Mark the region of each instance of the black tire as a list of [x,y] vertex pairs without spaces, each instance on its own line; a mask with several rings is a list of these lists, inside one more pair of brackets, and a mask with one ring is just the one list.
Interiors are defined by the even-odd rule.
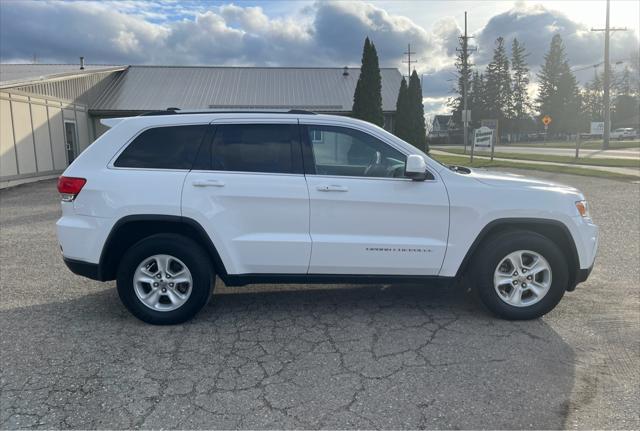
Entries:
[[[526,320],[538,318],[551,311],[559,302],[567,289],[569,277],[567,260],[563,253],[555,243],[543,235],[528,231],[509,231],[490,238],[481,245],[475,254],[471,266],[471,277],[474,282],[477,295],[484,305],[494,314],[507,320]],[[545,295],[536,303],[529,306],[519,307],[511,305],[501,299],[495,289],[493,280],[494,272],[501,261],[510,253],[519,250],[530,250],[540,254],[549,264],[551,268],[551,286]]]
[[[135,316],[144,322],[156,325],[169,325],[182,323],[191,319],[205,306],[210,298],[215,275],[208,255],[197,243],[186,237],[175,234],[156,234],[140,241],[127,250],[120,261],[117,274],[117,286],[119,297],[127,309]],[[138,266],[145,259],[156,254],[167,254],[175,257],[186,265],[192,276],[192,282],[191,293],[185,303],[175,310],[167,311],[157,311],[148,307],[139,299],[134,290],[133,276]]]

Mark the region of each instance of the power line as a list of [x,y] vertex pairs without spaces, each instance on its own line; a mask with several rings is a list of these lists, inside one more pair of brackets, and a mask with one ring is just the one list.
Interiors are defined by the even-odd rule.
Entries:
[[610,55],[610,51],[609,47],[610,43],[610,33],[617,31],[626,31],[626,28],[610,28],[610,0],[606,0],[606,21],[604,29],[590,29],[594,32],[605,32],[604,63],[605,64],[603,81],[604,91],[603,97],[604,107],[604,120],[603,143],[603,149],[605,150],[609,148],[610,134]]
[[[468,83],[470,75],[468,57],[469,59],[469,52],[476,51],[476,48],[470,48],[468,45],[468,40],[474,37],[472,36],[468,36],[467,31],[467,13],[465,10],[464,15],[464,34],[459,37],[462,43],[462,50],[456,47],[456,50],[462,52],[462,56],[463,68],[462,72],[463,82],[463,107],[462,116],[464,137],[463,135],[464,143],[465,153],[468,141],[468,128],[469,116],[467,95],[468,91]],[[473,162],[473,152],[471,157]]]
[[407,55],[407,60],[403,60],[402,62],[407,64],[408,70],[407,79],[409,79],[411,75],[411,64],[417,63],[417,60],[411,60],[411,55],[416,53],[411,51],[411,46],[409,42],[407,51],[402,54]]

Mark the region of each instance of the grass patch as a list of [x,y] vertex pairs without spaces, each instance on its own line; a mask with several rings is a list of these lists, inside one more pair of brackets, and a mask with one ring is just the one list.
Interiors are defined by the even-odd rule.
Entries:
[[491,161],[487,159],[476,159],[471,164],[468,157],[464,156],[432,154],[431,156],[442,163],[448,165],[458,165],[479,168],[508,168],[525,169],[548,172],[604,178],[627,181],[632,180],[638,180],[639,177],[620,173],[570,166],[546,165],[522,162],[500,161]]
[[[517,160],[524,160],[562,163],[594,166],[617,167],[621,167],[640,168],[640,160],[609,158],[585,158],[581,157],[577,159],[575,157],[558,155],[536,154],[531,154],[504,152],[495,151],[494,157],[499,158],[505,158]],[[464,150],[455,148],[440,149],[437,150],[455,154],[464,154]],[[488,156],[489,152],[484,152],[476,155],[483,156]]]
[[[575,141],[550,141],[548,142],[515,142],[511,144],[514,146],[549,147],[550,148],[571,148],[575,149]],[[640,148],[640,140],[626,140],[622,141],[612,140],[610,142],[609,149],[617,149]],[[593,149],[598,150],[602,149],[603,141],[601,140],[595,140],[591,141],[585,141],[581,142],[580,147],[582,149]]]

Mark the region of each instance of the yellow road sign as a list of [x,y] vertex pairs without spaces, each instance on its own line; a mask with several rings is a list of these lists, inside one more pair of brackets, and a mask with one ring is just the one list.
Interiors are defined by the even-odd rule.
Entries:
[[548,115],[545,115],[542,119],[543,124],[546,126],[547,126],[552,122],[552,118]]

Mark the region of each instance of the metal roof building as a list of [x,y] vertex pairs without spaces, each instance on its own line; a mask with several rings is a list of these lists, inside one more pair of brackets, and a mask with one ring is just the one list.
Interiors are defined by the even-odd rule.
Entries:
[[[316,111],[342,113],[350,112],[353,104],[353,97],[360,70],[347,68],[231,67],[130,66],[117,80],[90,108],[93,113],[104,114],[127,112],[136,113],[176,106],[181,109],[302,109]],[[398,69],[381,69],[383,112],[394,112],[401,79]]]
[[[360,72],[359,68],[261,67],[157,66],[87,65],[38,64],[0,64],[0,188],[30,179],[57,175],[85,148],[106,129],[99,121],[106,117],[130,116],[171,107],[183,109],[299,109],[344,115],[351,112],[353,97]],[[402,76],[396,68],[382,68],[382,104],[386,128],[392,130],[398,92]]]

